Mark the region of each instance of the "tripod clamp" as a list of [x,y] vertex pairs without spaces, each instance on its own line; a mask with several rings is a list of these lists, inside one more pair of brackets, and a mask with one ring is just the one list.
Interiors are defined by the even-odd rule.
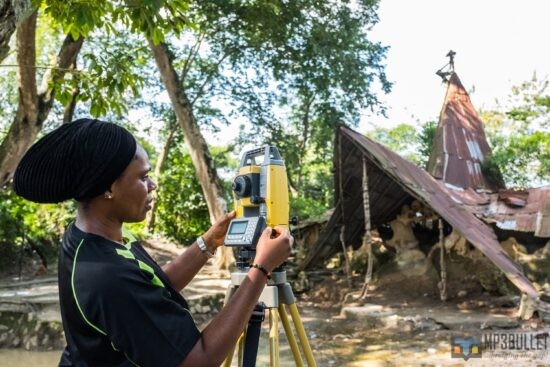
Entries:
[[[287,280],[286,270],[276,270],[271,273],[271,279],[269,279],[261,294],[258,302],[263,303],[266,308],[278,308],[280,304],[289,305],[295,303],[295,298],[291,287]],[[242,271],[239,271],[231,273],[231,285],[234,287],[239,287],[247,276],[247,272]],[[226,297],[226,303],[228,300],[229,293]]]

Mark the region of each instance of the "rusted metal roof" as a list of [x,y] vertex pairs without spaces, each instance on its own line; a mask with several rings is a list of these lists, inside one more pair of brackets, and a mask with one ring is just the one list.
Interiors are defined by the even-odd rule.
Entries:
[[364,231],[364,218],[362,196],[362,159],[366,157],[369,182],[368,187],[370,200],[371,226],[374,228],[394,218],[404,204],[415,199],[430,207],[497,265],[520,291],[536,299],[539,293],[525,276],[520,266],[513,261],[502,249],[493,230],[474,215],[460,199],[453,198],[437,181],[425,171],[378,143],[344,126],[338,128],[336,144],[340,146],[340,154],[336,148],[334,157],[335,177],[335,187],[339,187],[339,170],[342,170],[344,205],[336,204],[334,212],[320,238],[303,264],[304,269],[325,259],[341,250],[339,238],[340,227],[345,224],[344,238],[347,244],[358,248],[361,244]]
[[550,238],[550,186],[529,189],[520,191],[504,190],[497,193],[490,193],[476,192],[470,189],[462,190],[439,182],[441,188],[446,191],[453,200],[458,204],[463,206],[468,210],[487,223],[493,223],[499,228],[505,230],[533,233],[535,237]]
[[448,84],[447,91],[441,112],[435,136],[431,155],[428,163],[427,170],[432,176],[456,187],[463,188],[483,189],[493,191],[504,187],[502,183],[495,182],[484,175],[481,165],[484,159],[491,151],[484,132],[483,123],[479,117],[468,95],[456,73],[452,72]]

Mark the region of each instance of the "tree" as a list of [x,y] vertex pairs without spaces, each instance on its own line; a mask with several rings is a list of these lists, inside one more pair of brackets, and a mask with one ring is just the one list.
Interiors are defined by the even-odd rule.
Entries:
[[418,165],[420,164],[420,155],[419,157],[420,143],[417,131],[412,125],[406,124],[400,124],[393,128],[377,128],[368,133],[367,136],[376,141],[384,145],[391,150]]
[[549,83],[548,79],[539,80],[535,74],[532,79],[512,88],[512,92],[504,103],[498,103],[495,111],[484,111],[481,115],[486,124],[486,130],[489,141],[492,147],[492,155],[489,162],[499,166],[508,187],[523,188],[550,184],[550,95],[548,89]]
[[377,1],[358,1],[352,6],[345,2],[301,1],[279,8],[268,4],[272,9],[262,9],[260,3],[249,9],[239,9],[238,16],[225,21],[234,34],[243,33],[249,49],[244,55],[245,59],[239,66],[239,78],[232,85],[232,94],[237,98],[239,111],[249,122],[242,130],[239,143],[268,144],[278,146],[286,159],[293,202],[310,198],[321,201],[326,210],[331,198],[331,170],[332,144],[336,124],[343,123],[355,126],[359,120],[361,108],[384,111],[372,89],[377,82],[383,91],[389,91],[390,85],[386,79],[382,63],[387,48],[368,39],[367,32],[377,21]]
[[418,153],[417,164],[422,168],[426,169],[431,153],[434,140],[435,134],[437,127],[437,122],[432,120],[427,122],[422,125],[419,132],[417,133],[416,138],[419,144]]
[[[115,48],[101,46],[57,70],[71,71],[70,78],[61,77],[48,84],[48,93],[60,101],[67,122],[73,114],[78,100],[96,117],[124,113],[124,103],[117,104],[113,94],[140,90],[145,82],[135,73],[123,74],[134,65],[135,58],[123,56],[129,50],[119,37],[129,37],[120,30],[126,28],[152,51],[191,156],[212,220],[224,212],[222,185],[202,133],[211,123],[223,123],[224,117],[207,100],[214,98],[222,99],[232,106],[231,117],[247,118],[254,130],[250,137],[267,134],[266,138],[255,142],[282,144],[286,137],[292,138],[286,148],[296,171],[290,175],[293,189],[320,191],[319,197],[327,197],[326,183],[329,176],[330,142],[336,122],[356,123],[358,117],[357,108],[379,108],[378,100],[370,91],[373,82],[378,80],[385,91],[389,88],[381,62],[385,53],[385,47],[368,41],[366,33],[375,22],[377,1],[329,4],[319,0],[284,2],[261,0],[246,2],[211,1],[207,2],[186,2],[182,0],[167,2],[134,1],[130,3],[101,0],[94,2],[65,2],[46,0],[41,3],[41,11],[55,20],[66,36],[76,40],[87,39],[86,44],[96,42],[105,34]],[[21,143],[9,160],[14,166],[36,135],[33,131],[28,140]],[[14,168],[0,162],[7,181]],[[271,118],[281,109],[289,112],[276,120]],[[19,141],[18,136],[2,141]],[[321,168],[309,171],[308,166]]]
[[[30,16],[20,23],[16,30],[17,46],[17,63],[19,70],[19,92],[18,107],[9,129],[0,146],[0,187],[5,185],[10,179],[17,164],[24,153],[36,138],[51,110],[58,92],[65,83],[65,75],[76,62],[77,56],[82,46],[84,38],[90,35],[99,27],[103,26],[107,32],[117,33],[116,24],[122,24],[134,31],[138,31],[155,40],[160,41],[166,29],[177,30],[183,26],[171,23],[181,19],[181,9],[186,8],[186,4],[179,0],[161,4],[153,4],[147,1],[137,1],[126,7],[111,1],[85,2],[64,2],[52,0],[37,3],[40,10],[35,9]],[[66,36],[55,61],[46,71],[40,88],[36,82],[36,21],[39,12],[50,17],[61,26]],[[111,76],[103,84],[100,80],[96,80],[100,86],[111,94],[132,86],[136,78],[123,79],[121,75]],[[107,109],[102,104],[101,93],[97,93],[91,103],[91,113],[95,116],[106,113]],[[89,65],[93,74],[96,64],[92,61]],[[105,69],[95,68],[96,73],[102,73]],[[80,98],[85,99],[88,94],[84,93]],[[116,103],[111,108],[121,105]]]
[[21,0],[17,1],[7,0],[0,0],[0,62],[2,62],[8,54],[10,49],[9,43],[13,33],[15,32],[16,24],[21,22],[32,13],[31,0]]
[[[226,79],[245,114],[258,128],[253,136],[259,136],[261,127],[269,132],[277,143],[284,142],[274,133],[284,131],[284,127],[272,119],[262,120],[262,115],[271,115],[269,110],[275,107],[272,101],[263,106],[256,93],[260,89],[269,90],[269,80],[279,81],[281,105],[290,105],[288,95],[294,93],[300,98],[306,111],[294,126],[306,125],[301,132],[301,149],[294,156],[298,158],[296,167],[302,167],[300,160],[308,147],[310,137],[315,131],[311,126],[321,126],[331,131],[337,121],[347,114],[352,117],[354,107],[375,107],[379,101],[368,90],[374,78],[379,77],[385,89],[388,85],[379,62],[385,50],[380,45],[367,42],[362,26],[366,27],[375,15],[375,2],[361,2],[356,14],[348,5],[332,6],[320,1],[303,1],[286,4],[261,1],[238,3],[223,1],[191,3],[188,15],[199,28],[191,37],[196,41],[195,45],[186,56],[180,73],[177,72],[175,54],[167,43],[149,42],[180,125],[183,130],[209,209],[212,221],[219,217],[226,208],[221,195],[221,186],[193,109],[193,102],[204,95],[205,86],[214,85],[213,77]],[[214,72],[206,74],[193,99],[189,98],[188,78],[194,65],[201,65],[201,44],[206,44]],[[236,76],[232,78],[224,78],[221,72],[224,67]],[[315,115],[320,111],[327,111],[333,119],[329,122],[325,113],[321,119]],[[291,186],[301,186],[301,168],[298,168],[298,183]],[[326,147],[326,141],[319,141],[319,146]],[[256,76],[246,80],[251,73]]]
[[44,75],[42,86],[39,88],[36,83],[36,68],[34,67],[36,58],[35,39],[37,13],[36,11],[21,23],[16,32],[18,53],[17,60],[19,67],[19,99],[17,111],[9,130],[0,147],[0,186],[5,185],[12,176],[16,166],[23,154],[34,141],[52,107],[56,90],[50,86],[64,77],[66,71],[74,62],[83,42],[83,38],[74,39],[71,35],[67,36],[60,50],[56,61],[52,69]]

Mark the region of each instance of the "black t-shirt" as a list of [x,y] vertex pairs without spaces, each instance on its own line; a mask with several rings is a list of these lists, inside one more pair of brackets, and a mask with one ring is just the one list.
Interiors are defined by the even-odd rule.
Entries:
[[61,357],[60,366],[176,366],[181,363],[200,337],[200,332],[188,310],[188,305],[181,295],[172,287],[166,275],[137,241],[122,245],[97,235],[83,232],[72,223],[65,233],[59,259],[59,288],[61,311],[67,346]]

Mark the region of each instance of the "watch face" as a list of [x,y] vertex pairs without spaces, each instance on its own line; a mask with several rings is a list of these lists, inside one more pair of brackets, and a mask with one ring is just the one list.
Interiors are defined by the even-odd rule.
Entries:
[[196,242],[202,252],[209,258],[214,256],[215,255],[208,250],[202,237],[198,237]]

